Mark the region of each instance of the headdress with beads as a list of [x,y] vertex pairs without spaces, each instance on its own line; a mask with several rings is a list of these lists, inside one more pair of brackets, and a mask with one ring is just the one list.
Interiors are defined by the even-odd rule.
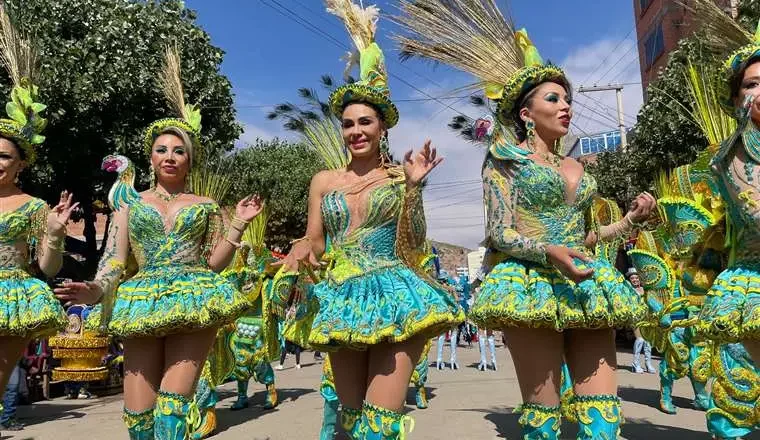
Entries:
[[372,5],[364,8],[350,0],[325,0],[327,11],[341,18],[347,30],[353,41],[356,51],[348,54],[348,63],[346,69],[346,74],[357,62],[360,67],[360,81],[339,87],[333,92],[329,99],[330,108],[335,115],[340,118],[345,107],[351,103],[366,103],[372,105],[380,112],[387,127],[391,128],[397,124],[399,119],[399,114],[398,110],[391,100],[383,52],[375,41],[375,35],[379,13],[378,7]]
[[144,146],[146,154],[150,155],[154,140],[167,128],[176,127],[185,131],[194,143],[192,163],[200,163],[200,152],[201,113],[198,106],[185,103],[183,87],[181,77],[181,68],[180,57],[176,46],[167,46],[165,53],[165,63],[159,79],[160,86],[177,117],[159,119],[148,126],[144,134]]
[[755,33],[751,41],[734,52],[725,60],[722,66],[721,74],[722,80],[719,89],[719,102],[722,108],[732,116],[736,116],[736,107],[733,101],[730,84],[734,77],[747,62],[752,59],[760,58],[760,22],[759,22]]
[[43,144],[45,137],[41,134],[47,125],[47,120],[40,115],[47,107],[42,103],[38,102],[38,87],[34,84],[37,59],[37,54],[30,41],[19,34],[10,19],[5,7],[0,4],[0,58],[9,75],[13,85],[9,101],[5,107],[8,118],[0,118],[0,135],[14,141],[24,152],[28,164],[36,160],[36,148]]
[[496,117],[504,126],[511,126],[513,122],[510,115],[521,99],[532,89],[543,82],[552,81],[568,82],[562,69],[550,63],[545,63],[532,43],[525,29],[515,30],[513,23],[504,16],[492,0],[401,0],[400,5],[403,15],[394,18],[409,34],[395,37],[401,45],[402,57],[421,57],[448,64],[473,75],[479,80],[465,89],[483,89],[487,97],[497,102]]

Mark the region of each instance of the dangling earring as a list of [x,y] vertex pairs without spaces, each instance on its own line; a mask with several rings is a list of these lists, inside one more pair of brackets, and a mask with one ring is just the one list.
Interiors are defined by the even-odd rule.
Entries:
[[533,120],[528,120],[525,125],[527,130],[526,136],[527,144],[530,150],[534,151],[535,133],[535,124]]
[[389,145],[388,137],[388,133],[386,132],[380,141],[380,145],[379,149],[380,155],[380,164],[382,168],[390,164]]
[[155,189],[156,185],[156,174],[153,165],[151,164],[149,168],[150,180],[150,189]]
[[21,171],[17,172],[15,177],[14,180],[14,184],[18,185],[19,181],[19,177],[21,172],[19,172]]

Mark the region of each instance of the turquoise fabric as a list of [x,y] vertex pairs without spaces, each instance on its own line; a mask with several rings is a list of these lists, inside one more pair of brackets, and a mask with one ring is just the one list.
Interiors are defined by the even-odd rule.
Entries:
[[425,280],[402,262],[397,253],[396,233],[398,220],[404,197],[405,184],[392,182],[379,186],[369,191],[366,219],[352,229],[352,220],[345,193],[331,190],[322,200],[321,211],[331,248],[324,256],[330,263],[325,280],[313,286],[311,293],[320,304],[311,325],[309,344],[323,351],[332,351],[344,345],[358,350],[382,342],[399,342],[421,333],[430,337],[463,321],[464,315],[450,293],[431,280]]
[[758,414],[755,407],[758,403],[758,397],[760,389],[760,369],[750,356],[742,344],[738,343],[720,345],[713,353],[713,373],[715,377],[712,386],[712,392],[710,396],[709,407],[706,414],[709,433],[721,439],[731,439],[744,436],[756,430],[760,430],[760,422],[757,418]]
[[576,259],[574,264],[581,269],[590,268],[594,269],[593,277],[576,285],[555,270],[547,268],[535,263],[514,259],[509,259],[497,265],[487,276],[471,312],[471,319],[479,326],[487,328],[522,327],[552,328],[558,330],[581,328],[610,328],[631,326],[645,316],[646,308],[641,297],[611,264],[601,259],[586,263]]
[[406,438],[406,434],[413,429],[413,422],[410,416],[406,416],[400,413],[383,408],[378,407],[367,402],[363,404],[358,440],[402,440]]
[[322,427],[321,427],[319,440],[334,440],[335,438],[337,421],[338,416],[339,402],[338,400],[331,401],[325,400],[324,405]]
[[135,412],[128,409],[124,408],[123,420],[127,426],[130,440],[154,440],[154,410],[153,408],[140,412]]
[[724,271],[717,277],[705,300],[700,316],[700,321],[697,325],[698,331],[707,338],[728,342],[737,342],[748,339],[760,340],[760,263],[740,263]]
[[187,206],[179,210],[169,231],[165,230],[164,221],[156,209],[140,200],[129,207],[129,233],[130,245],[140,267],[138,274],[119,285],[108,332],[123,337],[157,336],[219,326],[236,318],[250,306],[243,294],[224,278],[209,269],[202,255],[204,240],[210,240],[221,226],[210,221],[211,215],[218,216],[218,206],[213,203],[203,203]]
[[[484,184],[488,188],[486,202],[489,215],[489,240],[497,262],[485,278],[471,311],[471,318],[479,327],[488,328],[521,327],[537,327],[561,330],[575,328],[611,328],[632,326],[645,316],[646,310],[641,297],[616,269],[602,257],[587,263],[575,258],[576,267],[594,269],[593,277],[578,284],[573,283],[548,264],[543,253],[534,243],[566,246],[594,258],[583,242],[592,226],[589,215],[597,189],[595,179],[588,173],[584,174],[574,194],[567,196],[565,179],[555,169],[539,165],[528,159],[500,161],[490,156],[485,165]],[[510,251],[511,255],[522,254],[519,259],[500,251]],[[508,217],[512,219],[512,225],[503,222]],[[504,176],[511,176],[508,185]]]
[[180,395],[163,391],[159,391],[157,398],[154,416],[154,428],[155,440],[186,440],[190,434],[188,424],[188,417],[191,411],[191,403],[190,399]]
[[524,404],[520,407],[521,415],[519,422],[522,428],[522,440],[558,440],[560,433],[560,406],[550,407],[537,404],[528,403]]
[[620,405],[620,401],[616,396],[608,395],[597,395],[593,396],[575,396],[574,402],[579,428],[577,436],[577,440],[613,440],[617,439],[623,419],[622,413]]
[[[67,320],[63,309],[51,290],[45,282],[31,276],[32,259],[36,246],[41,246],[40,239],[47,221],[47,206],[43,200],[33,198],[14,210],[0,213],[0,336],[33,337],[51,335],[66,327]],[[19,242],[23,243],[24,250],[18,251]]]

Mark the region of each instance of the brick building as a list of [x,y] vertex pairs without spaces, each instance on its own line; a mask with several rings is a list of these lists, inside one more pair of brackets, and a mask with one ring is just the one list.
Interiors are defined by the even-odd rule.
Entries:
[[[677,0],[633,0],[642,86],[645,94],[648,84],[658,76],[660,69],[666,65],[669,53],[676,48],[679,40],[690,35],[694,30],[694,25],[690,11]],[[715,0],[730,16],[736,16],[738,0]]]

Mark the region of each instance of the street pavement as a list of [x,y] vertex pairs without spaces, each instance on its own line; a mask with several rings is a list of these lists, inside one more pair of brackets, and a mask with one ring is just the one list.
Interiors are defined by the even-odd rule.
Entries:
[[[415,431],[407,437],[411,440],[519,439],[518,415],[512,411],[520,402],[519,388],[509,353],[502,346],[498,351],[499,371],[480,372],[476,368],[479,356],[477,343],[471,347],[461,346],[458,351],[460,370],[437,370],[431,365],[427,387],[430,400],[428,410],[418,410],[414,405],[414,394],[410,387],[406,409],[415,420]],[[292,356],[287,357],[285,370],[276,372],[281,403],[275,410],[265,411],[260,407],[265,397],[264,387],[252,382],[250,388],[252,408],[231,412],[229,408],[235,399],[235,387],[232,382],[220,388],[221,400],[218,406],[219,427],[212,439],[281,440],[318,439],[324,401],[317,390],[321,374],[321,363],[313,361],[312,353],[303,353],[303,369],[294,369]],[[618,375],[626,422],[622,429],[622,439],[651,440],[710,439],[705,427],[704,413],[691,408],[693,395],[688,379],[681,379],[675,384],[674,401],[678,409],[678,415],[668,415],[658,411],[659,383],[657,374],[634,374],[627,368],[631,360],[631,352],[619,351],[618,360],[621,366]],[[2,434],[4,439],[71,440],[126,440],[128,436],[121,420],[122,408],[121,397],[117,395],[93,400],[52,400],[18,408],[20,420],[28,425],[23,431]],[[577,430],[572,424],[564,423],[562,439],[574,439]],[[435,362],[435,343],[428,358]],[[744,440],[760,440],[756,432]],[[448,346],[443,355],[448,360]]]

